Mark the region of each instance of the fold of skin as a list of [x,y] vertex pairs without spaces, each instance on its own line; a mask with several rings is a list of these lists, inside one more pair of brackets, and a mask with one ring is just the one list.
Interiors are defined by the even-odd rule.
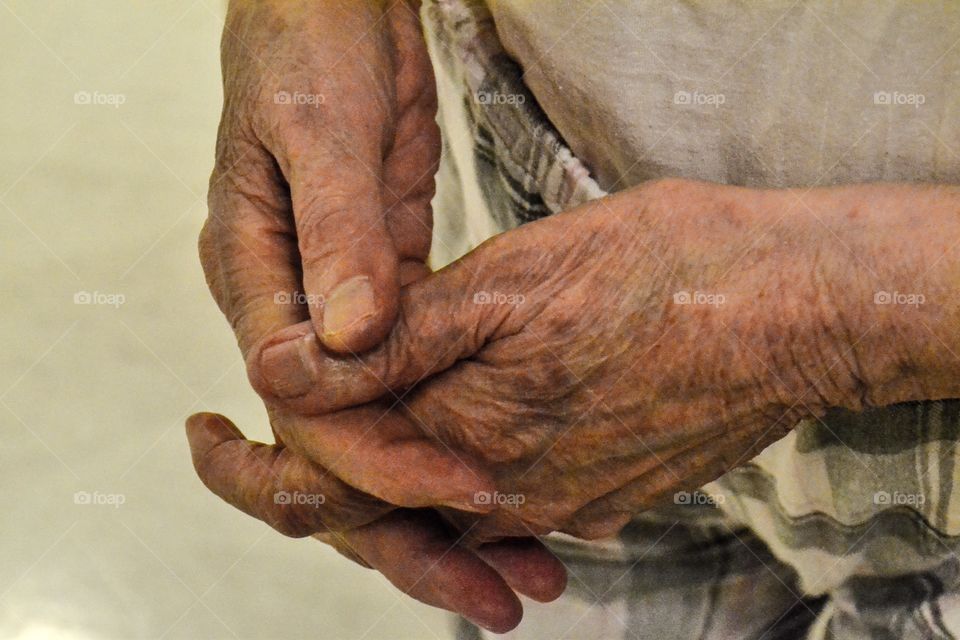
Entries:
[[[678,490],[696,487],[745,462],[804,418],[821,414],[829,407],[861,408],[960,395],[957,359],[944,353],[960,352],[956,330],[960,314],[954,288],[960,280],[960,265],[951,248],[960,238],[960,198],[954,187],[870,185],[797,191],[763,191],[668,179],[648,184],[500,235],[450,267],[406,288],[401,295],[401,320],[383,345],[361,356],[343,358],[316,348],[311,365],[324,382],[308,394],[285,402],[299,413],[330,411],[370,402],[366,409],[405,417],[411,437],[435,438],[485,467],[495,480],[495,495],[476,497],[491,513],[444,512],[475,542],[560,529],[589,539],[613,533],[635,514]],[[918,305],[877,303],[883,292],[918,292],[925,301]],[[258,377],[253,365],[251,378],[262,394],[270,392],[270,381]],[[282,340],[306,334],[308,326],[287,329]],[[330,464],[324,451],[314,451],[320,464]]]

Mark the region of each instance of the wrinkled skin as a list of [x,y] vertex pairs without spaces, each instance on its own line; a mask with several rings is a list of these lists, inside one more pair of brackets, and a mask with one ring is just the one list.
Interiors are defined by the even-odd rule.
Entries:
[[[213,293],[235,327],[242,346],[248,347],[263,336],[265,320],[279,322],[309,316],[326,347],[343,352],[362,351],[379,342],[395,321],[399,284],[423,276],[431,239],[433,180],[440,152],[434,79],[415,10],[408,3],[280,1],[275,3],[235,0],[230,6],[222,44],[224,105],[209,196],[211,215],[201,237],[201,253]],[[347,296],[337,296],[336,285],[359,279],[370,281],[370,295],[360,295],[356,287],[347,287]],[[275,294],[303,291],[309,304],[277,304]]]
[[[200,251],[209,286],[236,333],[254,385],[267,402],[278,445],[251,443],[224,417],[200,413],[187,424],[197,473],[217,495],[289,535],[315,534],[355,560],[374,567],[411,596],[463,614],[491,630],[508,630],[520,620],[518,593],[549,601],[564,589],[563,568],[531,538],[476,546],[493,538],[561,529],[589,538],[613,532],[631,515],[681,488],[695,486],[742,462],[801,418],[833,405],[854,408],[909,399],[957,397],[960,372],[943,361],[941,347],[916,331],[957,326],[956,306],[927,305],[916,323],[883,316],[861,304],[879,289],[909,291],[921,285],[930,300],[950,300],[960,269],[937,281],[956,229],[957,194],[949,193],[948,217],[930,215],[942,193],[904,188],[846,202],[824,193],[775,193],[680,181],[653,183],[502,235],[443,272],[422,279],[429,247],[432,176],[439,152],[432,78],[414,15],[405,3],[233,0],[224,35],[225,106]],[[318,507],[276,503],[276,491],[320,493],[328,500]],[[671,304],[679,290],[727,297],[722,306]],[[321,104],[280,104],[273,99],[281,91],[325,98]],[[524,497],[523,505],[491,505],[477,496],[496,492]],[[278,304],[276,294],[302,291],[310,304]],[[940,342],[960,352],[954,333],[939,331]],[[473,294],[492,293],[494,304],[473,304]],[[934,219],[935,234],[913,234]],[[899,273],[884,262],[900,255]],[[920,214],[902,216],[905,202]]]
[[[856,378],[841,366],[810,389],[804,382],[817,379],[841,354],[812,342],[819,320],[813,238],[789,224],[758,241],[747,232],[764,221],[760,203],[744,201],[745,190],[683,181],[660,181],[497,236],[452,267],[407,288],[402,297],[402,321],[384,344],[355,361],[323,353],[305,325],[285,332],[306,334],[326,384],[299,400],[301,411],[350,405],[383,395],[384,386],[409,390],[400,403],[393,398],[369,410],[374,420],[382,412],[408,420],[411,433],[429,433],[490,469],[503,500],[519,494],[522,505],[503,504],[473,526],[477,517],[446,511],[475,540],[562,530],[590,539],[615,533],[631,516],[678,490],[700,486],[782,436],[802,417],[856,397]],[[789,348],[819,356],[810,362],[796,362],[775,342],[785,329],[812,341]],[[725,296],[723,304],[676,304],[673,295],[683,291]],[[756,304],[764,291],[771,294],[768,305]],[[776,379],[766,368],[779,362]]]
[[[342,353],[360,352],[380,342],[396,321],[400,286],[430,273],[424,263],[431,243],[433,179],[440,152],[434,80],[414,2],[281,0],[274,2],[231,0],[222,42],[224,105],[209,196],[210,215],[200,236],[200,256],[211,292],[234,329],[242,352],[262,354],[262,342],[284,327],[308,321],[327,349]],[[386,422],[373,432],[361,421],[324,444],[322,434],[291,415],[280,417],[275,403],[267,403],[278,445],[249,444],[227,419],[210,414],[195,415],[186,425],[196,467],[203,481],[223,498],[290,536],[316,535],[346,555],[377,570],[415,598],[461,613],[489,629],[502,631],[518,624],[522,610],[514,591],[542,600],[557,598],[566,583],[562,565],[534,540],[510,541],[473,551],[455,546],[458,535],[430,514],[397,509],[441,505],[483,511],[472,504],[474,492],[491,486],[489,475],[436,441],[405,438]],[[339,474],[306,459],[318,448],[328,450],[362,428],[366,437],[354,438],[348,452],[332,461]],[[304,485],[327,499],[320,505],[277,504],[276,492]],[[287,372],[298,353],[279,349],[263,359],[275,370]],[[229,486],[230,472],[242,470],[246,486]],[[297,380],[287,375],[274,378],[295,391]],[[418,475],[398,471],[411,468],[423,470]],[[300,433],[291,447],[290,430]],[[388,482],[382,471],[394,471]]]
[[[589,539],[614,533],[634,514],[680,490],[695,487],[744,462],[784,434],[802,418],[821,414],[828,407],[850,408],[956,395],[956,377],[944,372],[923,380],[903,373],[938,368],[909,346],[930,342],[915,320],[934,325],[946,308],[933,306],[912,312],[872,304],[878,282],[906,284],[917,277],[916,264],[876,262],[869,268],[845,243],[870,247],[876,238],[860,230],[861,206],[886,218],[890,242],[917,246],[915,209],[922,193],[890,189],[882,204],[857,201],[840,188],[807,195],[818,216],[810,216],[791,191],[758,191],[680,180],[654,182],[497,236],[452,266],[404,289],[400,321],[384,344],[357,358],[344,358],[322,350],[306,324],[282,331],[273,340],[303,340],[317,378],[326,381],[305,395],[287,400],[291,412],[332,411],[321,419],[347,423],[367,412],[369,424],[385,421],[408,437],[438,438],[492,473],[498,493],[524,496],[522,505],[503,504],[486,514],[444,511],[474,541],[561,529]],[[272,389],[251,362],[253,383],[267,397]],[[335,463],[336,451],[312,451],[319,464]],[[702,304],[678,304],[674,296],[684,290]],[[478,304],[473,297],[484,292],[503,303]],[[941,299],[950,301],[949,289],[940,288]],[[725,296],[719,304],[709,304],[710,296]],[[891,349],[891,331],[900,338]]]
[[[356,490],[285,445],[268,445],[250,442],[223,416],[205,413],[192,416],[186,425],[196,472],[212,491],[236,507],[268,523],[282,533],[296,537],[312,535],[354,561],[378,571],[404,593],[427,604],[455,612],[499,634],[515,627],[523,615],[518,593],[538,601],[549,602],[560,596],[566,585],[565,567],[534,537],[512,538],[485,545],[465,544],[463,535],[453,530],[431,510],[400,509]],[[278,504],[273,496],[282,491],[325,497],[320,506],[292,503]],[[302,424],[304,428],[329,424],[335,427],[357,424],[351,420],[327,421],[316,419]]]

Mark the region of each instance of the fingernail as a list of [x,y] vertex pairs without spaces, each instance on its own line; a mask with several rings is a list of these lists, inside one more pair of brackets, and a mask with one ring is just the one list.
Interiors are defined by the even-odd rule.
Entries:
[[264,350],[261,357],[262,373],[277,398],[291,398],[303,396],[313,389],[319,377],[315,367],[321,355],[316,335],[312,332],[305,335],[270,347]]
[[325,302],[323,314],[323,331],[325,337],[338,335],[347,331],[353,326],[376,313],[373,288],[369,278],[365,276],[355,276],[343,282],[336,287]]

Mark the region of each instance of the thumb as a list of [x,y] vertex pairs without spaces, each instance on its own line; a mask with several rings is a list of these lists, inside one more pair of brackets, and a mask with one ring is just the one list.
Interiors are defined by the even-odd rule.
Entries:
[[396,319],[400,277],[398,254],[389,234],[383,209],[380,177],[381,163],[378,151],[348,150],[332,136],[325,143],[308,145],[301,153],[288,152],[288,174],[302,267],[304,288],[313,326],[325,347],[339,353],[363,352],[378,344],[387,334]]
[[[516,311],[516,304],[491,304],[467,262],[461,262],[413,283],[399,293],[399,318],[384,341],[362,355],[343,356],[331,352],[318,342],[310,324],[305,322],[288,327],[272,335],[250,352],[247,363],[251,383],[261,396],[298,414],[316,414],[358,405],[412,387],[425,378],[447,369],[459,360],[474,355],[495,333],[511,331],[510,316]],[[305,381],[295,387],[288,382],[293,378]]]

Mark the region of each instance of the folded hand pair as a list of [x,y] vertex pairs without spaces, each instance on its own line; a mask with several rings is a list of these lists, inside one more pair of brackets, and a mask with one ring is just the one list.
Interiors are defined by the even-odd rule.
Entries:
[[[614,534],[636,513],[679,491],[712,480],[786,433],[802,417],[855,402],[857,382],[848,369],[834,366],[826,377],[820,360],[808,362],[791,357],[806,339],[813,354],[842,349],[820,330],[828,320],[807,304],[819,284],[808,277],[824,229],[799,216],[781,216],[787,192],[762,192],[672,179],[650,183],[499,235],[447,268],[407,284],[400,292],[398,317],[384,341],[361,353],[336,353],[323,344],[309,319],[281,329],[247,348],[250,381],[267,402],[278,445],[250,443],[224,417],[200,413],[187,425],[196,468],[206,485],[230,503],[290,536],[318,535],[348,555],[378,569],[402,589],[426,602],[461,612],[490,628],[504,630],[518,622],[520,609],[513,590],[544,601],[558,596],[564,585],[563,567],[532,538],[555,530],[590,539]],[[772,338],[785,332],[797,338],[788,344]],[[743,233],[771,224],[764,235]]]

